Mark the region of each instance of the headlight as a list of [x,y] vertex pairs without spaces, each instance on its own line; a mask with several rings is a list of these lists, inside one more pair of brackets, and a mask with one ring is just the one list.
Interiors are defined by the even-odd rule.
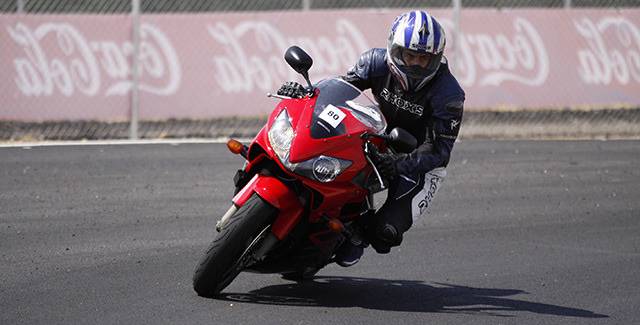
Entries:
[[294,132],[286,110],[283,109],[282,111],[275,120],[268,133],[268,138],[271,145],[276,154],[283,164],[288,161],[289,152],[294,135]]
[[295,135],[288,114],[286,110],[282,110],[272,125],[268,133],[268,138],[271,146],[281,162],[286,168],[293,172],[302,176],[322,182],[328,182],[332,181],[342,172],[351,165],[351,161],[325,156],[322,155],[318,157],[298,163],[289,163],[289,154],[292,141]]
[[321,156],[296,164],[293,167],[292,171],[300,175],[323,182],[329,182],[334,180],[337,176],[351,165],[351,161],[325,156],[321,155]]

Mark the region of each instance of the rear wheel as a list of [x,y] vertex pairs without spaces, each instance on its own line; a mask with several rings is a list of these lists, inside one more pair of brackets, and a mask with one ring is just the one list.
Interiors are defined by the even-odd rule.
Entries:
[[205,254],[201,259],[195,271],[193,278],[193,287],[199,296],[208,297],[213,297],[219,294],[237,276],[244,266],[244,262],[250,250],[260,244],[260,240],[267,233],[271,223],[277,214],[277,210],[262,200],[258,195],[254,194],[247,202],[234,213],[223,228],[210,245]]

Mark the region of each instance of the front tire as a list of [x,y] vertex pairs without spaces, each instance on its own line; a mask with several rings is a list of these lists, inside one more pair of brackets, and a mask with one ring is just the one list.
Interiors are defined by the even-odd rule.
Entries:
[[215,297],[239,274],[240,270],[236,270],[236,264],[250,245],[263,230],[271,224],[277,213],[277,209],[264,202],[257,194],[253,194],[246,203],[233,214],[209,247],[196,268],[193,278],[193,287],[199,296],[208,297]]

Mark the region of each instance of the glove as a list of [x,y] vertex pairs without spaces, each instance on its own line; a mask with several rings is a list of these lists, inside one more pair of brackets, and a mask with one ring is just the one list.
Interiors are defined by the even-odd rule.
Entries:
[[283,84],[277,92],[278,95],[285,96],[293,98],[303,98],[305,94],[305,88],[300,84],[296,82],[290,81],[292,82],[287,82]]
[[396,166],[396,162],[399,158],[390,153],[379,153],[375,147],[371,146],[370,153],[370,157],[376,168],[380,174],[384,183],[388,184],[395,179],[398,175],[398,171]]

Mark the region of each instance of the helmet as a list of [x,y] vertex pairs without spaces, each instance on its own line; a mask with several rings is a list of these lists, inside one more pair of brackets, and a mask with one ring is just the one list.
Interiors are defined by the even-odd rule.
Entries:
[[416,91],[420,89],[430,80],[434,77],[440,65],[445,46],[445,34],[443,29],[436,19],[424,11],[411,11],[397,17],[392,26],[388,41],[386,60],[391,72],[405,91]]

